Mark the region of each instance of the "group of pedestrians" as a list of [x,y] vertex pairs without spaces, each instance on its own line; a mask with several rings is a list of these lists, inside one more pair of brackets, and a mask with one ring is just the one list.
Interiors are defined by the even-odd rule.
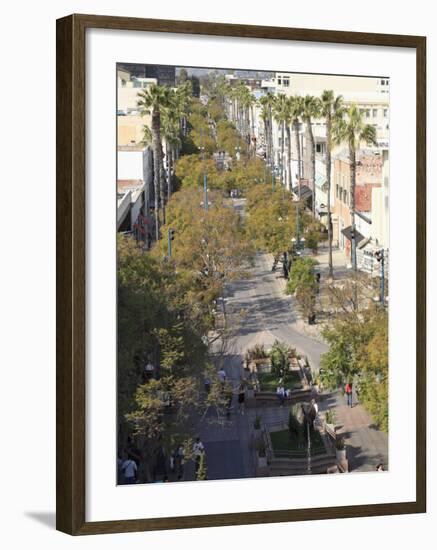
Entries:
[[[222,367],[216,372],[221,386],[221,393],[225,396],[226,408],[226,416],[229,417],[232,409],[233,396],[235,391],[223,367]],[[243,378],[240,378],[240,382],[236,390],[239,414],[244,415],[245,409],[245,384]],[[211,380],[209,376],[206,376],[204,380],[204,385],[207,395],[211,389]]]
[[281,378],[278,385],[276,389],[276,394],[279,400],[280,404],[280,406],[284,406],[285,400],[289,398],[291,394],[291,389],[285,389]]

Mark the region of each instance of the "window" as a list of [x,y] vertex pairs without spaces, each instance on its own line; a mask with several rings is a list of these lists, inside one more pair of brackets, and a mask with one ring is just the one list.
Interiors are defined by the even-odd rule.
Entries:
[[372,112],[372,116],[373,118],[377,117],[378,110],[377,109],[373,109]]
[[322,147],[320,143],[316,143],[316,152],[318,153],[322,153]]
[[345,190],[343,190],[343,202],[347,204],[347,191]]
[[388,115],[388,109],[384,108],[386,109],[383,109],[383,115],[386,119]]
[[370,109],[366,109],[365,112],[365,114],[366,118],[370,118],[370,114],[371,110]]
[[285,87],[289,87],[289,80],[288,78],[284,78],[283,81],[283,86]]
[[337,183],[336,188],[336,198],[339,198],[339,186]]
[[280,77],[278,77],[277,82],[278,80],[278,85],[282,85],[282,78]]

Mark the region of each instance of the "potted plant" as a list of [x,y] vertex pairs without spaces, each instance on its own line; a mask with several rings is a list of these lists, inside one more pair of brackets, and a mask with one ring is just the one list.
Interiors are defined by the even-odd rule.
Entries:
[[344,438],[341,437],[336,439],[336,457],[338,462],[340,462],[346,460],[346,447]]

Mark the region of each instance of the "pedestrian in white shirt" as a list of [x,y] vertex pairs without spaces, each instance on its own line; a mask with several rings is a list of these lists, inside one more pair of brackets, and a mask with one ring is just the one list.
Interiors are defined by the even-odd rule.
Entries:
[[135,461],[131,459],[127,458],[123,463],[121,469],[123,473],[126,485],[127,484],[132,484],[136,482],[137,469],[137,465]]
[[283,406],[285,399],[285,391],[283,386],[281,385],[279,385],[276,390],[277,397],[279,398],[280,404],[282,406]]
[[218,372],[217,374],[220,381],[223,387],[227,377],[226,374],[225,370],[222,367]]

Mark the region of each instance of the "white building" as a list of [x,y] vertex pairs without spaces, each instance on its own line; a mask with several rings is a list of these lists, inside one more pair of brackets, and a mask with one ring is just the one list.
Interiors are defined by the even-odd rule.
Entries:
[[[117,194],[118,192],[117,222],[118,230],[124,230],[131,231],[136,223],[146,224],[150,224],[150,218],[149,214],[151,203],[153,196],[153,170],[152,153],[150,147],[140,146],[125,146],[118,148],[117,157]],[[140,213],[142,217],[139,219]]]

